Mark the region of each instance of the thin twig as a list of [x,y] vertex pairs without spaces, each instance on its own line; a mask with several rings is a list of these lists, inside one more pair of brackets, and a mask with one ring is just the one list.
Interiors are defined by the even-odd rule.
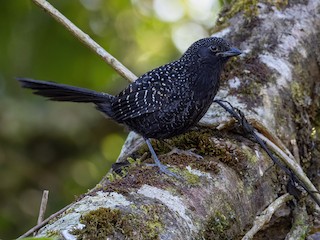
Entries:
[[278,209],[286,202],[292,199],[294,197],[287,193],[278,198],[273,202],[258,216],[256,218],[254,222],[253,226],[245,235],[242,239],[243,240],[248,240],[252,239],[255,234],[266,224],[268,223],[275,212]]
[[294,158],[297,162],[298,163],[300,164],[300,157],[299,150],[296,139],[294,139],[290,140],[290,141],[293,151]]
[[46,211],[48,200],[49,191],[48,190],[44,190],[43,192],[40,208],[37,224],[39,224],[43,222],[45,213]]
[[274,134],[261,122],[255,119],[248,119],[248,121],[257,131],[261,133],[266,137],[272,142],[285,152],[290,158],[295,159],[295,158],[292,154],[279,138]]
[[277,146],[267,138],[263,135],[255,131],[255,134],[260,137],[263,141],[265,141],[268,146],[281,157],[282,161],[287,165],[297,177],[304,185],[307,189],[304,189],[308,191],[308,192],[314,199],[319,205],[320,201],[320,195],[317,189],[306,175],[299,164],[295,161],[289,157]]
[[26,237],[30,235],[34,232],[38,230],[46,224],[52,219],[58,216],[69,208],[73,203],[72,203],[68,205],[63,208],[57,212],[53,214],[46,219],[44,221],[37,225],[32,228],[18,238],[19,239]]
[[97,43],[85,33],[76,26],[68,19],[49,3],[45,0],[32,0],[33,2],[47,12],[58,22],[62,25],[78,39],[93,51],[112,67],[113,69],[130,82],[134,82],[137,78],[137,77],[121,63],[104,49]]

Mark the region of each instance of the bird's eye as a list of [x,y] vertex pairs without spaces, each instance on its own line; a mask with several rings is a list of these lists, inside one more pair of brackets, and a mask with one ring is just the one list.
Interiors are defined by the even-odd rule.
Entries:
[[214,53],[216,53],[220,50],[216,47],[218,46],[213,46],[213,45],[209,47],[210,51]]

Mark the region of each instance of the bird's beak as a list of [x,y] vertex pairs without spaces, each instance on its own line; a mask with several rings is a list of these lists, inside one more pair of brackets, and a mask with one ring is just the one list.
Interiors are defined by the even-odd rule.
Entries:
[[228,51],[222,52],[219,54],[220,56],[225,57],[230,57],[240,55],[242,53],[239,49],[235,48],[230,48]]

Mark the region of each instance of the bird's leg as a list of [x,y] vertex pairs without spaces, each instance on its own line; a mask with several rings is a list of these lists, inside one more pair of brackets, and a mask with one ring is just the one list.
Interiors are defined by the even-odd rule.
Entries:
[[170,176],[172,176],[176,178],[180,179],[181,177],[174,173],[169,170],[168,169],[166,166],[161,163],[156,154],[149,139],[147,138],[145,138],[145,140],[149,149],[149,151],[150,151],[155,163],[158,168],[159,168],[160,172],[164,173]]

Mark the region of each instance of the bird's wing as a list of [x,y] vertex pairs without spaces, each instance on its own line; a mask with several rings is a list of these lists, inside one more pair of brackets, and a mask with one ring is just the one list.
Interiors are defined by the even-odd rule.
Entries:
[[119,121],[123,121],[127,119],[134,118],[138,117],[142,115],[151,113],[162,110],[167,101],[169,89],[162,86],[160,81],[156,81],[152,76],[146,74],[141,77],[135,82],[131,84],[117,96],[115,100],[112,105],[112,109],[114,114],[114,118]]

